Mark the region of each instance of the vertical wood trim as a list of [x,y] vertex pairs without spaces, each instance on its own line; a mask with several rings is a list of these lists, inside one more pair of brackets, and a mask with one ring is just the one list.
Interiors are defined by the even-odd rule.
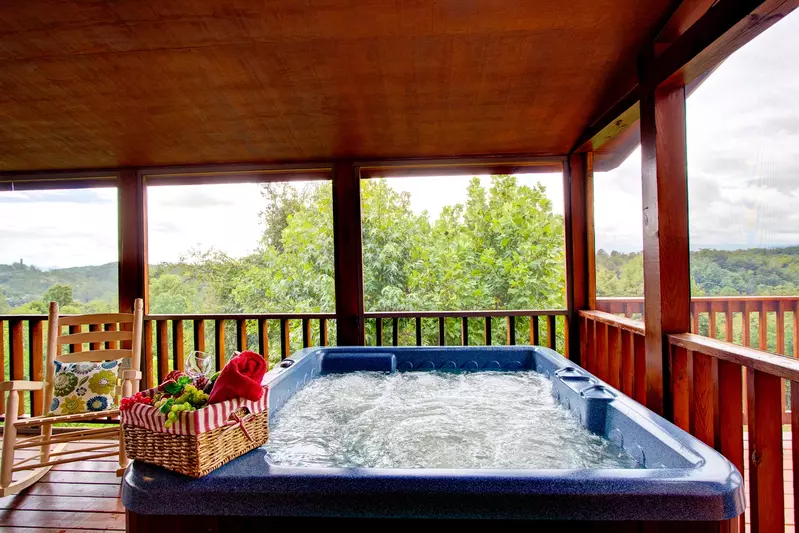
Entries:
[[[734,464],[743,476],[744,470],[743,411],[743,390],[742,367],[737,364],[725,361],[718,361],[718,367],[720,419],[722,423],[720,430],[721,435],[719,451]],[[740,518],[740,532],[744,533],[744,514]]]
[[720,449],[719,388],[719,382],[718,359],[695,351],[693,355],[693,369],[694,389],[692,409],[694,418],[694,435],[708,445],[717,449]]
[[699,334],[699,314],[696,303],[691,303],[691,311],[692,329],[691,331],[695,334]]
[[157,338],[156,345],[158,379],[158,383],[162,383],[169,372],[168,336],[168,322],[165,320],[158,320],[156,327],[156,336]]
[[[42,320],[31,320],[29,323],[29,360],[30,376],[31,380],[40,381],[44,381],[45,377],[43,371],[43,358],[44,354],[43,347],[43,325]],[[31,396],[32,416],[39,416],[43,414],[43,390],[31,391]],[[1,343],[3,338],[0,338]]]
[[492,343],[492,331],[491,316],[486,316],[484,322],[484,344],[489,347]]
[[438,322],[438,328],[439,346],[446,346],[445,329],[445,317],[439,317]]
[[193,350],[201,352],[205,352],[205,321],[201,319],[193,320]]
[[584,356],[585,360],[584,366],[588,372],[596,374],[597,370],[597,360],[596,337],[596,321],[586,319],[587,341],[587,350]]
[[622,356],[621,377],[621,389],[623,393],[631,397],[634,397],[635,369],[635,361],[634,344],[633,340],[634,334],[629,331],[623,330],[621,333],[621,352]]
[[530,316],[530,336],[532,345],[540,345],[539,330],[539,316]]
[[147,213],[146,190],[143,177],[133,169],[122,169],[117,180],[118,198],[118,251],[119,255],[118,278],[119,311],[125,313],[133,312],[135,299],[142,298],[145,304],[145,313],[150,308],[147,287],[148,266],[147,259]]
[[507,328],[507,345],[516,345],[515,316],[508,316],[506,320],[507,322],[506,326]]
[[634,399],[638,402],[644,404],[646,400],[646,360],[645,337],[642,335],[634,335],[633,336],[634,360]]
[[792,463],[794,507],[794,524],[799,523],[799,427],[799,382],[791,381],[791,430],[792,452]]
[[596,362],[596,375],[601,379],[608,382],[608,362],[609,358],[608,345],[608,325],[604,323],[598,322],[595,325],[595,340]]
[[690,332],[690,287],[686,134],[685,129],[685,87],[669,87],[657,89],[641,97],[642,180],[644,239],[644,271],[645,303],[644,311],[646,358],[646,406],[658,413],[670,417],[669,408],[672,403],[669,398],[669,347],[666,334]]
[[[5,368],[5,321],[0,318],[0,381],[6,381]],[[5,394],[0,394],[0,414],[5,415]]]
[[566,337],[568,341],[563,351],[577,364],[581,364],[580,343],[580,327],[577,312],[581,309],[596,309],[596,282],[593,203],[593,152],[571,154],[564,168],[564,199],[566,254],[567,298]]
[[268,326],[268,320],[264,318],[260,318],[258,321],[258,326],[259,352],[264,358],[268,363],[269,357],[269,349]]
[[214,336],[215,344],[214,346],[215,350],[215,356],[216,370],[220,372],[226,363],[225,344],[225,320],[214,320],[215,328]]
[[469,340],[468,317],[462,317],[461,322],[462,346],[469,346]]
[[333,214],[336,312],[337,342],[339,346],[364,346],[363,272],[360,185],[359,170],[350,162],[343,161],[334,163],[333,172]]
[[236,319],[236,349],[239,353],[247,350],[247,325],[246,320],[242,319]]
[[417,316],[415,320],[415,326],[416,346],[422,346],[422,322],[421,317]]
[[145,320],[143,324],[143,354],[144,358],[143,365],[143,381],[139,389],[148,389],[155,386],[154,380],[153,353],[153,320]]
[[621,336],[622,330],[619,328],[608,326],[607,333],[608,367],[608,383],[612,386],[618,389],[622,388],[621,384],[622,376],[622,343]]
[[747,369],[748,421],[749,447],[749,481],[751,514],[750,518],[752,533],[782,532],[784,517],[782,425],[780,403],[781,390],[779,378],[756,370]]
[[384,333],[383,328],[384,326],[382,318],[379,317],[375,319],[376,333],[376,346],[383,346],[383,339]]
[[285,359],[291,354],[290,339],[290,323],[288,319],[282,318],[280,321],[281,354],[281,360]]
[[672,346],[672,389],[671,394],[673,402],[673,408],[672,408],[674,424],[686,431],[693,434],[693,419],[691,415],[692,402],[693,398],[693,353],[681,347]]
[[173,356],[174,366],[173,368],[181,371],[185,370],[185,363],[184,359],[185,355],[184,328],[184,324],[182,320],[173,320],[172,324]]
[[320,345],[324,347],[329,345],[328,328],[327,319],[321,318],[319,319],[320,337]]

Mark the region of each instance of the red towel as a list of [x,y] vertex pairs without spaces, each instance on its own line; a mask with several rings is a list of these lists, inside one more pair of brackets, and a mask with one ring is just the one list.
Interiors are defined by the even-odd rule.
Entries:
[[209,400],[209,405],[227,400],[242,397],[251,401],[257,401],[262,397],[264,390],[261,383],[267,368],[267,364],[263,357],[255,352],[245,351],[230,360],[220,373],[213,387]]

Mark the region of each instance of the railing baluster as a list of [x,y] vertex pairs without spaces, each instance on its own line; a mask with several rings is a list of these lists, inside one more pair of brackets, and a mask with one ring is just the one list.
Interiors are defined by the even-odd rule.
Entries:
[[445,317],[439,317],[438,324],[439,333],[438,331],[439,341],[439,345],[442,346],[446,345],[445,328]]
[[420,316],[415,317],[415,326],[416,346],[422,346],[422,320]]
[[530,340],[531,345],[540,345],[539,334],[539,317],[536,315],[530,317],[530,336],[531,342]]
[[236,319],[236,351],[242,352],[247,350],[247,327],[246,320],[242,319]]
[[587,348],[585,361],[583,365],[586,370],[591,373],[596,373],[596,321],[587,319]]
[[398,346],[399,326],[399,320],[396,316],[392,320],[392,346]]
[[[0,319],[0,381],[6,381],[5,368],[5,321],[2,319]],[[0,415],[5,415],[5,394],[0,394]]]
[[484,322],[484,343],[487,347],[492,344],[492,330],[491,317],[486,315]]
[[733,342],[734,337],[733,324],[733,314],[729,300],[725,306],[725,338],[727,342]]
[[268,320],[264,318],[258,318],[258,328],[259,352],[264,358],[268,364],[269,355]]
[[692,302],[690,305],[692,322],[692,332],[698,335],[699,331],[699,314],[696,303]]
[[621,330],[621,391],[632,398],[634,394],[634,349],[633,339],[634,335],[631,331]]
[[693,370],[694,390],[692,408],[694,423],[694,435],[711,447],[718,449],[720,445],[718,389],[718,359],[698,352],[692,352],[693,360]]
[[751,531],[758,533],[783,531],[784,511],[783,476],[782,423],[780,408],[780,378],[757,370],[747,369],[749,453],[749,488],[751,512]]
[[556,350],[556,315],[549,315],[547,318],[548,325],[547,328],[547,346],[552,349]]
[[324,347],[329,345],[328,331],[327,326],[327,319],[322,318],[319,319],[320,337],[320,345]]
[[608,380],[608,363],[609,357],[607,337],[608,335],[608,325],[597,321],[595,326],[596,330],[595,334],[596,338],[595,348],[596,352],[596,375],[603,380]]
[[205,321],[201,319],[193,320],[193,350],[201,352],[205,352]]
[[169,372],[168,336],[168,320],[158,320],[156,326],[157,332],[156,334],[157,338],[156,343],[158,370],[158,382],[162,383]]
[[776,322],[776,350],[778,354],[785,355],[785,322],[784,317],[785,309],[784,304],[781,300],[777,305]]
[[621,328],[607,326],[607,348],[608,352],[607,381],[611,386],[620,389],[621,387],[621,369],[622,365],[621,342]]
[[751,347],[751,326],[750,307],[749,302],[744,302],[742,313],[742,345],[747,347]]
[[290,324],[288,318],[281,318],[280,321],[281,353],[281,360],[285,360],[291,353],[290,340]]
[[153,372],[153,320],[145,320],[143,324],[143,379],[140,385],[140,389],[147,389],[155,387]]
[[309,319],[303,317],[302,321],[303,347],[307,348],[311,346],[312,340],[311,324]]
[[226,363],[225,344],[225,321],[221,319],[214,320],[215,328],[214,336],[215,338],[215,356],[216,370],[220,372]]
[[765,305],[762,300],[759,304],[759,318],[758,322],[759,344],[759,348],[764,351],[768,350],[767,322],[767,315]]
[[632,307],[630,303],[629,302],[624,304],[624,313],[625,317],[630,318],[632,317]]
[[173,320],[172,325],[173,363],[174,364],[173,368],[177,370],[184,371],[185,369],[184,352],[185,348],[184,335],[184,324],[182,320]]
[[[9,326],[9,346],[10,360],[11,380],[24,380],[24,360],[23,350],[24,346],[23,342],[23,328],[24,324],[22,320],[12,319]],[[24,401],[19,402],[19,415],[24,414]]]
[[515,345],[516,343],[515,320],[515,316],[508,316],[506,320],[507,320],[507,345]]
[[383,346],[383,319],[379,317],[375,319],[376,323],[376,346]]
[[462,317],[461,321],[462,345],[467,346],[469,345],[468,319],[467,317]]
[[684,348],[676,346],[671,346],[672,370],[672,386],[673,420],[676,425],[686,431],[693,433],[693,421],[691,415],[691,404],[693,397],[693,367],[692,360],[693,352],[689,351]]
[[[43,364],[43,321],[39,319],[29,321],[29,357],[30,379],[37,381],[44,381]],[[32,416],[39,416],[43,414],[43,390],[31,391],[31,400]]]
[[643,335],[633,334],[634,359],[635,377],[633,385],[634,389],[634,399],[643,405],[646,403],[646,385],[645,381],[646,369],[645,337]]
[[[720,427],[720,447],[717,449],[737,467],[742,476],[745,470],[744,465],[743,412],[743,393],[742,366],[731,362],[720,360],[718,364],[719,402],[719,418],[722,423]],[[744,533],[744,514],[741,514],[739,521],[739,533]]]
[[714,307],[712,302],[709,306],[709,338],[717,338],[717,333],[716,312]]

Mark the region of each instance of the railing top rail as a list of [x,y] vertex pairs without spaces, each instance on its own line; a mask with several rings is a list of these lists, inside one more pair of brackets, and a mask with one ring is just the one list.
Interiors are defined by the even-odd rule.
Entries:
[[336,319],[335,313],[204,313],[198,314],[149,314],[144,316],[144,320],[182,320],[186,321],[191,320],[246,320],[269,319],[273,320],[282,319]]
[[505,317],[512,316],[516,317],[535,316],[563,316],[567,314],[567,310],[563,309],[554,309],[550,310],[481,310],[459,311],[403,311],[369,312],[364,313],[366,318],[412,318],[416,317],[429,318],[457,318],[466,317],[470,318],[489,317]]
[[668,335],[670,345],[681,347],[691,351],[699,352],[719,359],[732,362],[749,368],[792,381],[799,381],[799,360],[758,350],[753,348],[737,345],[703,336],[689,333]]
[[[693,296],[690,301],[699,302],[722,302],[731,301],[736,302],[759,301],[799,301],[799,295],[794,296]],[[640,303],[644,301],[644,297],[597,297],[597,302],[625,303],[623,302]]]
[[645,331],[643,322],[601,311],[583,310],[578,312],[580,316],[586,318],[613,326],[640,335],[644,335]]

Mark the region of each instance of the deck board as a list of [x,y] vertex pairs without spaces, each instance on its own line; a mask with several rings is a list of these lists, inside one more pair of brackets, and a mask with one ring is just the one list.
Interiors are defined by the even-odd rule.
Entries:
[[[115,471],[119,464],[111,457],[57,465],[39,482],[19,494],[0,498],[0,529],[5,533],[78,533],[105,531],[123,531],[125,527],[125,516],[120,497],[121,489],[121,478],[116,477]],[[100,444],[108,441],[88,440],[70,444],[68,449],[77,449]],[[18,457],[27,456],[34,452],[30,450],[18,452]]]
[[[124,530],[125,525],[124,508],[120,501],[121,481],[115,474],[117,463],[112,457],[55,466],[42,480],[20,494],[0,499],[0,529],[5,533],[82,533],[86,531],[111,531]],[[790,433],[784,432],[783,437],[783,456],[784,460],[783,481],[785,500],[785,533],[795,533],[794,520],[793,477]],[[98,441],[85,441],[80,443],[71,444],[69,448],[96,445]],[[749,532],[749,514],[747,508],[746,528]],[[743,476],[748,477],[748,461]],[[748,444],[745,439],[745,454],[748,454]]]

